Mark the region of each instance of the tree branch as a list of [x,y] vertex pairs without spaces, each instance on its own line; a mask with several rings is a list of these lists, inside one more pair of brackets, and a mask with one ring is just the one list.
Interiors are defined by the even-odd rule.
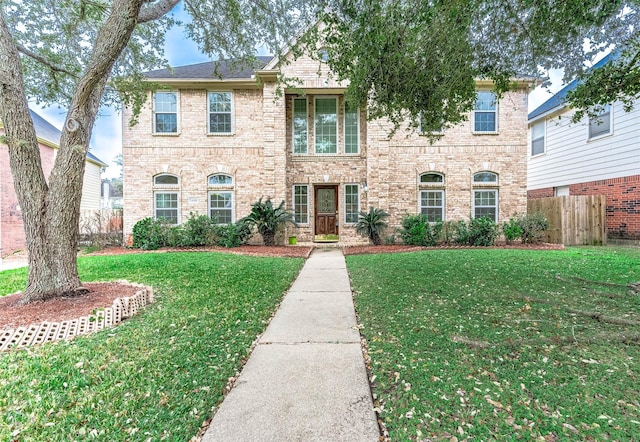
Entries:
[[159,19],[160,18],[170,12],[181,0],[159,0],[159,1],[148,4],[142,7],[138,15],[137,20],[138,23],[143,23]]
[[45,58],[33,52],[22,45],[16,42],[16,47],[19,52],[35,60],[51,69],[52,71],[57,72],[64,73],[74,78],[79,78],[77,75],[63,67],[54,64],[49,61]]

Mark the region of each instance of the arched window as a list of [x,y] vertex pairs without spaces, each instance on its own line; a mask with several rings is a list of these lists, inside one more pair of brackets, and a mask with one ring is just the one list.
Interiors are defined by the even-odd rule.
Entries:
[[491,219],[495,222],[498,222],[498,175],[492,172],[484,171],[473,174],[473,182],[477,187],[473,191],[473,208],[474,218],[486,217]]
[[439,173],[429,172],[420,175],[420,179],[421,189],[419,193],[419,210],[422,215],[426,215],[429,222],[436,222],[445,220],[445,200],[444,179],[444,175]]
[[155,219],[164,219],[171,224],[179,224],[179,177],[169,174],[160,174],[153,177],[154,191],[154,215]]
[[209,216],[219,224],[229,224],[234,222],[234,181],[232,176],[224,173],[210,175],[208,178],[208,185],[210,189],[208,193],[208,204]]

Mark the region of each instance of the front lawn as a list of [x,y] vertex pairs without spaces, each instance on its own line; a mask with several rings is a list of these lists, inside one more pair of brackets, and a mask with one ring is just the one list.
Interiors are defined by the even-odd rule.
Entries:
[[417,440],[597,440],[640,440],[640,295],[626,284],[640,282],[640,249],[606,248],[571,248],[565,251],[500,250],[438,250],[398,254],[347,256],[347,263],[355,293],[356,308],[369,346],[375,399],[392,441]]
[[[216,253],[164,253],[80,258],[79,265],[82,281],[97,281],[124,279],[153,286],[157,301],[135,317],[114,328],[73,340],[0,354],[0,441],[43,441],[84,440],[121,441],[187,441],[196,434],[203,421],[211,416],[212,408],[221,402],[224,389],[229,380],[239,369],[257,335],[261,333],[280,300],[302,266],[303,259],[253,257]],[[26,278],[26,269],[0,272],[0,293],[5,294],[23,289]]]

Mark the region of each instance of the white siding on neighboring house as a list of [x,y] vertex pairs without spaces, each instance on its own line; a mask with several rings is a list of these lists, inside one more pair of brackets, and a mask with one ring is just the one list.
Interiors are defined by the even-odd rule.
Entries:
[[80,208],[81,212],[90,211],[99,211],[101,208],[101,166],[91,161],[86,162],[83,184],[81,203],[81,207]]
[[[640,101],[631,112],[625,112],[621,103],[615,103],[612,107],[611,134],[588,140],[588,118],[584,118],[580,123],[569,123],[573,112],[565,109],[560,114],[556,113],[546,119],[545,150],[543,154],[530,157],[528,163],[528,190],[562,186],[571,184],[636,175],[640,172]],[[529,123],[537,123],[542,120],[536,120]]]

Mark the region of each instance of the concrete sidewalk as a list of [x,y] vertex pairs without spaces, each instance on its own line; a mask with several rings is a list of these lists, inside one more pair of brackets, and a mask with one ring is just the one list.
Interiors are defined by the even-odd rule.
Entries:
[[305,264],[264,334],[248,360],[233,388],[220,406],[203,438],[203,442],[286,441],[325,441],[374,442],[379,440],[379,429],[374,411],[357,329],[350,285],[344,258],[340,249],[325,248],[315,250]]

